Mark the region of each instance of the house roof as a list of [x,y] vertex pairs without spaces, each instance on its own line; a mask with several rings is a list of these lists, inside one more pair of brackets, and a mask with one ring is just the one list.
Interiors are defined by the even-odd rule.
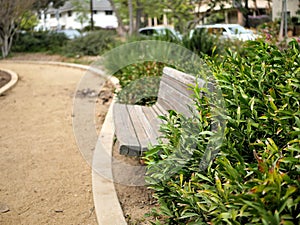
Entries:
[[[93,10],[101,11],[105,11],[112,10],[112,8],[108,0],[93,0]],[[68,11],[75,10],[74,5],[73,7],[72,1],[66,1],[66,2],[63,6],[59,8],[59,12],[64,12]],[[50,7],[48,11],[48,13],[54,13],[58,10],[51,7]],[[83,2],[81,3],[84,5],[89,9],[90,5],[84,0],[78,0]]]

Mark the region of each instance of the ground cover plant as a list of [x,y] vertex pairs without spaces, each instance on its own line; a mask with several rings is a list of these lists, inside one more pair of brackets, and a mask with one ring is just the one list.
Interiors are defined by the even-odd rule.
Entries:
[[113,47],[116,41],[116,35],[114,31],[108,30],[98,30],[100,31],[96,31],[90,32],[83,36],[70,41],[64,46],[63,50],[63,54],[67,55],[68,56],[81,56],[85,55],[94,56],[100,55],[102,54]]
[[210,66],[223,94],[226,109],[226,113],[218,115],[227,120],[222,144],[216,147],[218,155],[204,155],[210,163],[207,168],[201,170],[200,164],[208,143],[214,123],[210,107],[211,102],[207,95],[201,95],[205,90],[194,86],[195,104],[198,113],[192,118],[187,118],[173,111],[167,116],[160,117],[166,122],[160,127],[163,134],[160,145],[154,146],[146,153],[145,158],[147,165],[147,180],[149,187],[154,190],[159,206],[151,214],[157,218],[153,224],[280,224],[300,224],[300,63],[299,46],[296,41],[292,41],[287,49],[281,51],[274,45],[263,42],[248,42],[242,56],[229,50],[224,58],[216,60],[208,58],[207,62]]
[[15,39],[13,43],[12,50],[14,52],[40,52],[57,53],[61,53],[62,47],[67,44],[68,40],[66,36],[64,34],[52,32],[44,31],[37,32],[33,32],[29,31],[31,32],[19,33],[17,34]]
[[164,63],[156,62],[145,62],[143,63],[138,63],[127,66],[118,71],[115,75],[118,78],[123,89],[119,92],[117,94],[118,101],[121,103],[133,104],[144,105],[150,105],[156,102],[159,87],[159,83],[162,72],[165,65]]
[[76,38],[72,40],[68,39],[63,33],[59,33],[52,31],[40,31],[36,32],[32,31],[28,32],[20,33],[15,38],[12,48],[12,53],[23,52],[43,52],[51,54],[59,54],[70,57],[91,56],[97,56],[102,54],[116,45],[116,35],[114,31],[108,30],[99,30],[97,31],[89,32],[86,34]]

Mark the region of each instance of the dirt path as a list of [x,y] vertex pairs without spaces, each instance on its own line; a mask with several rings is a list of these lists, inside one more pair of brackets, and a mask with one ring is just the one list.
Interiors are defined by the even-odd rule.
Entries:
[[72,131],[72,102],[77,83],[84,74],[81,70],[62,67],[9,63],[0,62],[0,67],[13,70],[19,74],[19,81],[17,85],[0,98],[0,208],[0,224],[6,225],[11,224],[57,224],[61,225],[78,224],[97,224],[92,197],[91,176],[91,170],[78,151]]

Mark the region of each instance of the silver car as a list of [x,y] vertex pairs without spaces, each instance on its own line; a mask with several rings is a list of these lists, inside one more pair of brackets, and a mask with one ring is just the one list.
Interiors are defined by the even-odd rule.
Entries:
[[182,38],[182,37],[179,32],[172,28],[173,27],[163,26],[156,26],[152,27],[145,27],[138,30],[138,33],[143,36],[160,36],[169,35],[174,38],[177,39],[181,40]]
[[200,25],[196,26],[194,30],[191,31],[190,36],[191,38],[196,29],[203,29],[207,31],[209,33],[215,36],[222,38],[234,40],[237,39],[242,41],[253,40],[257,39],[259,37],[250,30],[246,29],[242,26],[238,24],[213,24],[211,25]]

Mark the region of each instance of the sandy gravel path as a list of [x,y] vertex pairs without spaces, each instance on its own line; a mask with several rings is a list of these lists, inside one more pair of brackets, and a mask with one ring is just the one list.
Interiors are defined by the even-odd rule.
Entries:
[[0,202],[0,224],[6,225],[11,224],[57,224],[61,225],[78,224],[97,224],[92,197],[91,180],[91,170],[78,151],[72,129],[72,106],[73,96],[80,78],[85,74],[83,70],[61,67],[18,63],[0,62],[0,67],[12,70],[18,73],[20,78],[18,84],[4,95],[0,97]]

